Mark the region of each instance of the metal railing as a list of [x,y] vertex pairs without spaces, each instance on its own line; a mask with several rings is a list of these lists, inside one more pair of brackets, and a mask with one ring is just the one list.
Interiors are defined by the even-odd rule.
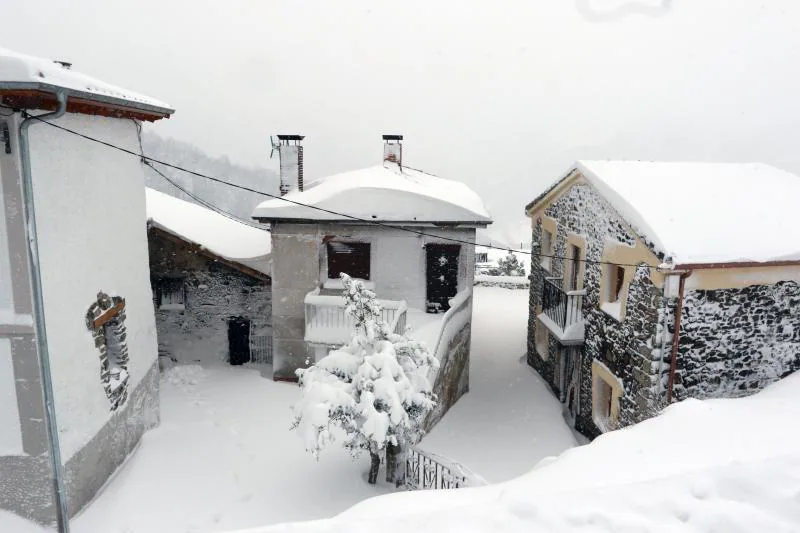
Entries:
[[427,453],[412,447],[406,454],[405,467],[405,486],[407,490],[421,490],[452,489],[472,486],[487,485],[486,481],[459,464],[433,454]]
[[250,361],[253,363],[272,363],[273,359],[272,348],[272,336],[262,335],[251,335],[249,340],[250,342]]
[[[343,344],[349,341],[352,335],[354,326],[353,320],[345,310],[345,300],[343,296],[327,295],[320,295],[318,289],[306,295],[305,300],[305,340],[309,342],[329,344]],[[407,305],[405,301],[377,300],[381,307],[381,318],[390,328],[394,333],[404,333],[406,326]]]
[[585,290],[565,291],[561,288],[561,278],[548,278],[544,279],[542,294],[542,309],[545,315],[563,330],[582,321],[582,298],[585,293]]

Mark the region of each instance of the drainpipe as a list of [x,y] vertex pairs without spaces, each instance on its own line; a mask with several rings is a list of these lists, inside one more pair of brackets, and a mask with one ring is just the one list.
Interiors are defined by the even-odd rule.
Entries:
[[49,443],[49,455],[53,476],[53,486],[58,533],[69,533],[69,520],[55,409],[48,343],[46,331],[38,241],[36,225],[28,132],[28,128],[36,121],[58,118],[66,112],[66,94],[62,91],[55,93],[58,105],[56,111],[34,117],[29,117],[22,121],[19,132],[20,156],[22,175],[22,196],[28,243],[27,252],[30,268],[36,343],[38,356],[44,403],[44,413],[46,432]]
[[673,391],[677,362],[677,356],[682,315],[683,303],[684,298],[685,280],[691,275],[692,271],[688,270],[680,274],[678,293],[678,301],[676,307],[672,348],[671,354],[670,367],[668,379],[667,398],[667,402],[671,403],[673,395]]

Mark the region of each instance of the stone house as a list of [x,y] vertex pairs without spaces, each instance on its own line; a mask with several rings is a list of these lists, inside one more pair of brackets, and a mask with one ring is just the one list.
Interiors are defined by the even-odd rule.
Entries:
[[352,331],[341,294],[341,272],[361,280],[381,298],[385,321],[400,332],[409,323],[438,354],[442,365],[433,385],[443,410],[467,390],[475,236],[476,229],[492,223],[479,197],[461,182],[443,179],[403,166],[401,136],[384,136],[384,156],[382,165],[325,177],[307,185],[302,184],[302,136],[279,136],[281,179],[284,196],[263,202],[254,210],[253,218],[270,226],[272,240],[273,322],[274,379],[296,380],[295,371],[324,356],[330,347],[348,342]]
[[266,231],[199,205],[147,188],[146,193],[147,203],[149,262],[159,348],[162,364],[196,362],[205,364],[224,363],[235,365],[246,363],[271,363],[272,336],[271,329],[271,279],[269,275],[270,234]]
[[[140,123],[169,117],[173,110],[166,104],[75,72],[66,64],[0,50],[0,187],[3,201],[0,205],[0,507],[41,523],[51,524],[57,519],[52,479],[50,434],[61,443],[56,464],[63,466],[67,513],[74,515],[89,502],[140,440],[143,432],[159,423],[157,345],[147,262],[144,174],[140,159],[72,134],[66,128],[138,153]],[[48,417],[44,397],[52,398],[56,417]],[[26,118],[25,113],[39,116],[41,120]]]
[[[751,393],[800,368],[800,227],[793,220],[800,191],[800,177],[762,164],[672,163],[616,161],[582,161],[525,208],[532,222],[533,247],[527,361],[545,378],[564,405],[565,414],[580,432],[590,437],[652,416],[668,403],[688,398],[736,397]],[[769,191],[769,201],[764,201],[764,191]]]

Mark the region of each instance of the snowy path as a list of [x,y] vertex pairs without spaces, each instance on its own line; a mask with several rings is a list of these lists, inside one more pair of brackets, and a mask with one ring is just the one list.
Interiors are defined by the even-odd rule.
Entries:
[[[356,463],[336,444],[323,451],[319,463],[303,450],[301,439],[288,429],[293,419],[289,408],[300,396],[295,385],[273,382],[248,368],[183,366],[166,374],[161,383],[161,426],[145,434],[141,445],[94,502],[72,522],[72,533],[155,533],[214,532],[334,516],[364,499],[389,491],[388,487],[370,487],[366,482],[367,459],[362,458]],[[527,291],[488,287],[475,287],[471,389],[423,442],[423,448],[455,459],[490,481],[501,481],[529,471],[540,458],[558,453],[575,443],[560,414],[560,406],[543,383],[520,359],[525,350]],[[0,511],[0,531],[38,533],[41,529]]]
[[287,521],[327,517],[342,511],[357,502],[389,490],[370,487],[366,482],[367,459],[355,463],[340,447],[332,446],[323,452],[318,462],[303,449],[302,441],[289,428],[293,419],[289,406],[299,398],[299,390],[294,384],[276,383],[264,378],[256,370],[229,367],[207,368],[192,365],[173,369],[162,382],[161,400],[162,422],[160,427],[146,434],[139,449],[95,502],[73,524],[74,533],[173,533],[229,530]]
[[490,482],[505,481],[526,473],[542,458],[556,455],[577,444],[561,413],[561,406],[542,379],[524,361],[528,312],[528,290],[508,290],[500,287],[476,287],[474,296],[470,384],[470,392],[461,399],[421,443],[422,449],[443,455],[461,463]]

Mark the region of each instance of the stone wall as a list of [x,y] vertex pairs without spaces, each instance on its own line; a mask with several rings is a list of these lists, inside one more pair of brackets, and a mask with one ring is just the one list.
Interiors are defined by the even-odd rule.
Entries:
[[199,251],[196,247],[167,236],[152,228],[148,234],[151,273],[154,296],[160,279],[179,277],[185,281],[185,302],[183,310],[155,308],[159,355],[177,362],[196,362],[207,363],[226,362],[228,358],[228,318],[240,316],[251,321],[251,334],[272,336],[272,299],[270,279],[254,277]]
[[431,413],[425,421],[426,432],[433,428],[444,415],[469,389],[469,370],[471,335],[471,323],[467,323],[452,337],[444,356],[440,361],[440,367],[433,386],[433,391],[436,396],[436,405]]
[[660,290],[651,283],[649,268],[642,266],[636,269],[628,289],[628,298],[624,317],[621,322],[600,309],[600,286],[603,250],[609,240],[623,246],[636,246],[636,237],[626,227],[617,213],[590,185],[578,182],[546,209],[545,215],[558,223],[550,272],[541,267],[541,253],[539,246],[542,228],[536,220],[532,232],[533,248],[529,306],[528,363],[540,373],[558,395],[559,391],[557,362],[558,340],[549,334],[548,356],[545,360],[537,353],[535,339],[536,314],[540,311],[542,288],[545,277],[563,277],[565,270],[564,260],[558,258],[567,256],[567,236],[571,233],[585,238],[586,258],[583,287],[586,291],[583,301],[583,313],[585,321],[585,341],[581,355],[580,409],[575,422],[576,429],[590,438],[601,432],[592,419],[592,360],[596,359],[606,365],[623,383],[624,393],[620,401],[619,425],[626,425],[644,418],[645,414],[657,409],[660,383],[659,374],[664,371],[664,354],[660,352],[659,326],[660,310],[664,305]]
[[800,368],[800,284],[791,280],[771,285],[756,285],[740,289],[700,290],[686,291],[684,301],[674,393],[677,400],[688,397],[701,398],[734,397],[750,394]]

